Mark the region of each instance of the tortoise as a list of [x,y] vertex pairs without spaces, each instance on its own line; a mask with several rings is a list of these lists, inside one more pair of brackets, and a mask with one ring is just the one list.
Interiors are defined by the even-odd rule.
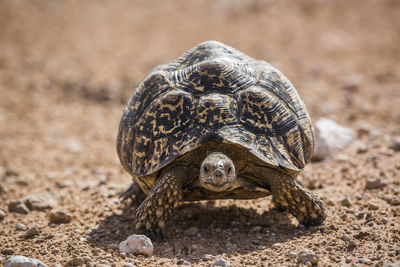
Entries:
[[252,199],[272,195],[273,202],[278,209],[289,211],[302,225],[317,225],[323,222],[326,216],[323,201],[312,192],[296,177],[310,159],[314,148],[314,136],[311,121],[305,106],[291,82],[279,71],[266,62],[254,59],[229,46],[216,41],[206,41],[189,50],[180,57],[168,64],[155,67],[138,85],[123,112],[117,138],[117,151],[123,167],[134,179],[133,185],[124,193],[124,198],[135,196],[141,203],[135,212],[137,218],[136,229],[159,231],[164,228],[166,220],[183,201],[222,199]]

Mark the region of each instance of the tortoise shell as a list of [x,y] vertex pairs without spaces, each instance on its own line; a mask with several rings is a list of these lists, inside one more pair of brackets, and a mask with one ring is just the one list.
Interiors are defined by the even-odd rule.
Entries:
[[224,143],[239,145],[270,167],[278,168],[295,177],[309,160],[314,149],[314,139],[311,122],[304,104],[291,82],[279,71],[264,61],[256,60],[227,45],[214,41],[207,41],[196,46],[171,63],[155,67],[137,87],[123,112],[119,127],[117,142],[118,155],[123,166],[129,173],[138,178],[153,174],[179,157],[195,149],[213,139],[219,140]]

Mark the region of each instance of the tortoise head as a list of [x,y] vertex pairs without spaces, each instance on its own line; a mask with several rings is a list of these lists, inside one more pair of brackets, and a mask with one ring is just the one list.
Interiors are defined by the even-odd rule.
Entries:
[[213,152],[206,157],[203,161],[201,165],[199,177],[199,185],[205,189],[211,191],[216,192],[220,192],[229,190],[234,188],[237,182],[236,175],[235,167],[231,159],[224,154],[220,152]]

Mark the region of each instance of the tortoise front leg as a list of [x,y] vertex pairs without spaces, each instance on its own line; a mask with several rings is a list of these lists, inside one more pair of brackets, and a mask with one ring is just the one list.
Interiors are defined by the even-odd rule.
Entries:
[[316,225],[320,224],[325,220],[326,214],[324,204],[318,195],[317,195],[304,186],[302,182],[286,174],[276,171],[273,177],[270,178],[270,184],[274,203],[277,208],[286,210],[296,217],[299,223],[306,225]]
[[169,170],[160,177],[145,199],[138,208],[135,213],[138,219],[136,226],[136,229],[142,229],[151,230],[162,229],[165,227],[165,223],[167,219],[182,202],[182,184],[185,178],[185,175],[182,169],[176,167]]

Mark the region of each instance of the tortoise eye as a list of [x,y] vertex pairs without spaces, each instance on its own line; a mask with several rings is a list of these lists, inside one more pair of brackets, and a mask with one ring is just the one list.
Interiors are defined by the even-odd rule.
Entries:
[[203,169],[205,172],[208,172],[208,169],[205,165]]
[[232,169],[231,167],[228,167],[227,172],[230,173],[231,173]]

